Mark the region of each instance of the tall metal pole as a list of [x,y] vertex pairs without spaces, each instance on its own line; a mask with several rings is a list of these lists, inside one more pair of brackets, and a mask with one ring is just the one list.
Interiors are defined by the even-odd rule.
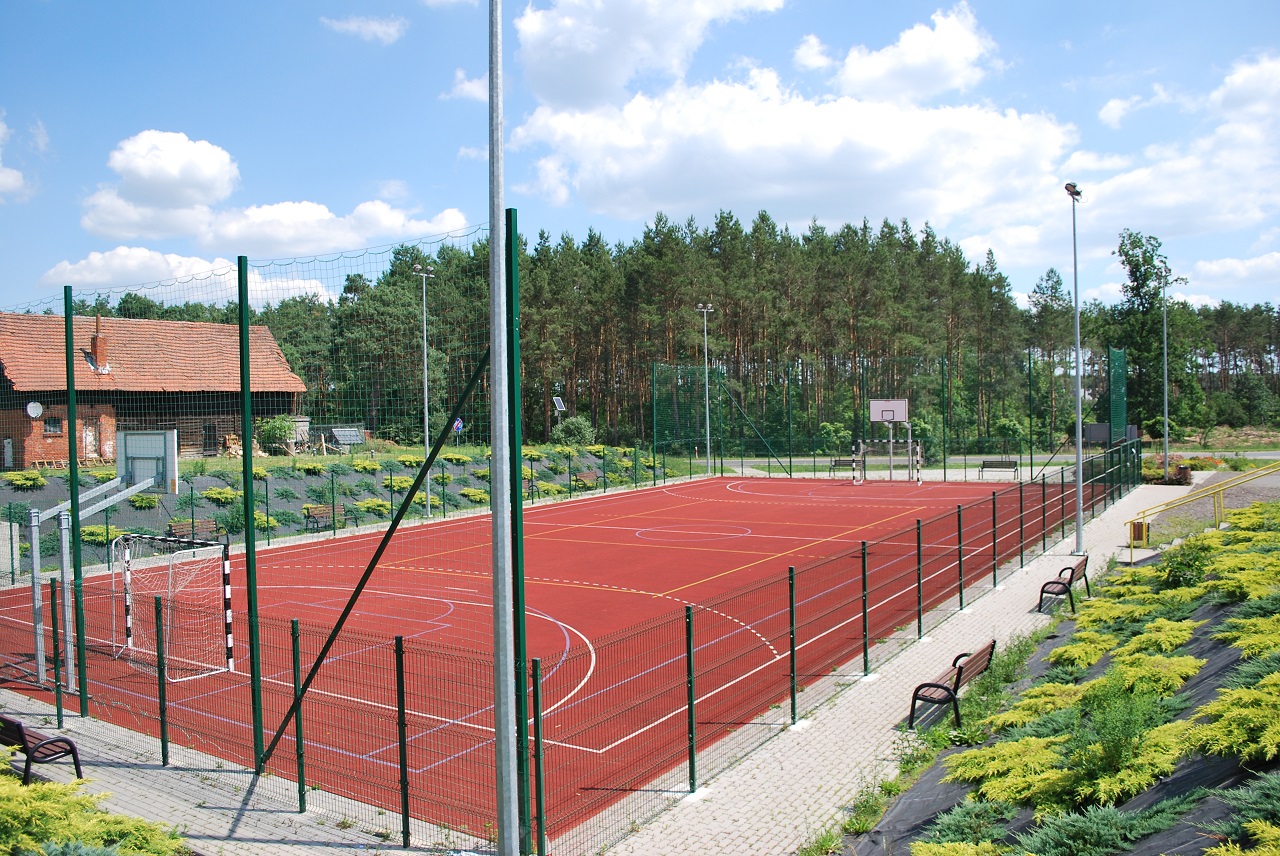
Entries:
[[1084,553],[1083,536],[1083,472],[1082,387],[1082,362],[1078,276],[1078,261],[1076,215],[1076,207],[1082,194],[1075,183],[1066,183],[1065,187],[1072,201],[1073,269],[1073,286],[1075,341],[1075,404],[1076,426],[1075,495],[1075,553],[1080,554]]
[[74,597],[74,612],[77,672],[74,679],[69,667],[66,678],[68,686],[78,687],[79,715],[86,718],[89,714],[89,692],[87,684],[87,665],[81,541],[78,434],[77,403],[75,379],[76,351],[74,347],[73,326],[73,297],[72,286],[64,286],[64,322],[66,375],[68,391],[67,406],[67,426],[70,499],[69,510],[71,515],[69,535],[72,551],[73,592],[63,591],[64,599]]
[[707,317],[714,309],[711,303],[703,304],[698,302],[697,309],[702,315],[703,321],[704,355],[704,381],[706,429],[705,435],[706,447],[707,472],[710,476],[712,467],[711,460],[709,384],[709,357],[707,331]]
[[264,720],[258,590],[257,580],[252,448],[253,441],[251,368],[249,346],[250,312],[248,278],[248,260],[246,256],[237,256],[238,285],[238,325],[239,329],[242,453],[243,507],[246,524],[244,532],[245,580],[248,617],[252,731],[254,750],[254,768],[256,773],[262,773],[264,761]]
[[518,856],[520,848],[519,810],[516,753],[513,599],[513,566],[511,520],[511,487],[507,471],[510,464],[506,290],[505,215],[503,196],[503,155],[502,0],[489,0],[489,258],[491,402],[491,490],[494,633],[494,728],[496,771],[495,779],[497,834],[495,843],[497,856]]
[[1168,356],[1167,343],[1168,339],[1167,326],[1167,281],[1162,283],[1162,345],[1163,367],[1163,479],[1167,484],[1169,477],[1169,433],[1168,390],[1169,386],[1168,375]]
[[[428,265],[425,269],[420,265],[415,263],[413,267],[414,273],[422,279],[422,311],[421,315],[422,327],[423,372],[424,407],[423,412],[424,440],[424,460],[430,456],[430,450],[432,441],[429,426],[429,381],[428,374],[429,368],[427,294],[427,279],[433,278],[433,268]],[[426,517],[431,517],[430,496],[428,492],[428,501],[426,507]]]

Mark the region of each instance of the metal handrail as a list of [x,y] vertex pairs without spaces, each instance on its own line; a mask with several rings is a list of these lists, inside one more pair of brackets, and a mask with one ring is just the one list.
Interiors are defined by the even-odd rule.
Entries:
[[[1150,517],[1205,498],[1212,497],[1213,501],[1215,524],[1220,525],[1225,518],[1224,492],[1264,476],[1280,473],[1280,460],[1271,464],[1248,471],[1225,481],[1198,489],[1176,499],[1163,502],[1143,510],[1127,522],[1130,534],[1130,564],[1133,560],[1132,550],[1137,546],[1149,547],[1149,526],[1142,525],[1140,529],[1133,524],[1145,524]],[[1139,539],[1134,536],[1139,533],[1143,536]]]

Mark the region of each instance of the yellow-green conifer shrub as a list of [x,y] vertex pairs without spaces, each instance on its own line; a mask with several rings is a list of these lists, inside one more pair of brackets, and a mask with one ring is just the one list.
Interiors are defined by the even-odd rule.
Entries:
[[1058,647],[1049,653],[1048,660],[1057,665],[1071,665],[1086,669],[1094,665],[1115,647],[1118,641],[1113,635],[1090,630],[1080,630],[1073,635],[1071,643]]
[[103,847],[117,847],[120,854],[153,854],[165,856],[187,852],[181,838],[166,827],[137,818],[103,812],[97,807],[104,795],[80,794],[80,783],[65,784],[38,782],[24,787],[17,777],[0,776],[0,853],[41,853],[43,844],[75,842]]
[[1245,761],[1274,760],[1280,753],[1280,673],[1271,673],[1252,687],[1220,690],[1217,698],[1194,711],[1195,726],[1188,735],[1188,741],[1193,748],[1208,754],[1238,757]]

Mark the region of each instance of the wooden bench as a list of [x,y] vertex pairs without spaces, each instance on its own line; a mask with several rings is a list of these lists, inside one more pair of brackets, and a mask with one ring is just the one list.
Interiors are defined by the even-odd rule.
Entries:
[[952,704],[956,728],[961,726],[961,716],[958,701],[958,693],[968,683],[980,676],[990,665],[995,649],[995,639],[974,652],[958,654],[953,660],[951,667],[932,681],[920,684],[914,689],[908,727],[914,729],[917,702],[923,702],[934,704]]
[[1091,591],[1086,572],[1089,555],[1085,554],[1073,565],[1062,568],[1057,578],[1049,581],[1041,586],[1037,611],[1042,611],[1043,606],[1046,595],[1058,596],[1063,594],[1067,596],[1071,611],[1075,612],[1074,597],[1072,587],[1078,581],[1083,580],[1086,588],[1086,596],[1091,597]]
[[831,458],[829,466],[829,476],[835,476],[837,471],[848,470],[853,471],[856,479],[857,470],[862,469],[865,478],[865,461],[861,458],[843,457],[845,458]]
[[1019,467],[1018,461],[1006,459],[992,459],[982,461],[979,467],[979,478],[982,478],[986,470],[993,470],[1007,472],[1012,472],[1015,480],[1018,479]]
[[168,537],[206,541],[215,541],[219,533],[219,526],[216,520],[208,518],[197,518],[193,520],[189,519],[181,520],[175,519],[170,521],[168,528]]
[[572,480],[575,487],[581,489],[595,489],[598,485],[598,475],[593,471],[584,471],[573,474]]
[[[329,505],[309,505],[304,508],[304,523],[306,531],[312,531],[317,532],[332,528],[334,523],[334,507]],[[338,504],[336,510],[339,526],[345,525],[345,505]]]
[[0,714],[0,745],[17,747],[18,751],[24,754],[26,759],[23,771],[23,785],[30,784],[32,764],[49,763],[67,757],[72,758],[77,778],[83,778],[77,747],[68,737],[49,737],[26,728],[20,721]]

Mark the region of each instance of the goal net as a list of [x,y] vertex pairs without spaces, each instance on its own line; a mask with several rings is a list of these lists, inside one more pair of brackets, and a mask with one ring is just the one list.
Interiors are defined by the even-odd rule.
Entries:
[[[169,680],[180,681],[224,671],[234,671],[229,552],[225,544],[126,533],[111,542],[112,643],[115,656],[129,659],[138,667],[150,670],[157,668],[157,622],[163,629],[165,671]],[[160,597],[160,622],[156,619],[155,598]]]

